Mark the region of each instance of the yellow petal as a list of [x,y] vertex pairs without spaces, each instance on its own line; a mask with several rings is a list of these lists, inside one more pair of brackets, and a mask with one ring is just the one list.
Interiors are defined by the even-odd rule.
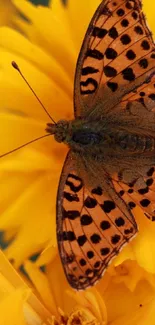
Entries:
[[[39,251],[45,247],[51,238],[54,247],[56,245],[55,216],[55,206],[56,194],[57,186],[51,186],[53,177],[53,175],[46,174],[41,177],[39,177],[35,183],[22,194],[18,199],[18,201],[8,208],[2,215],[0,221],[0,229],[6,229],[12,226],[13,227],[19,227],[19,231],[11,245],[7,248],[6,253],[9,259],[13,259],[15,264],[13,265],[18,266],[26,258],[30,256],[35,252]],[[51,202],[51,197],[54,199]]]
[[58,252],[57,253],[57,249],[55,246],[54,248],[51,240],[50,243],[43,251],[37,260],[36,263],[37,266],[47,265],[48,264],[54,260]]
[[[76,54],[75,47],[74,49],[74,44],[71,37],[69,37],[69,29],[66,19],[62,20],[62,14],[60,20],[57,14],[55,18],[55,13],[51,10],[47,8],[43,7],[36,8],[36,7],[24,0],[14,0],[14,3],[26,16],[32,22],[40,35],[38,38],[38,43],[42,45],[46,50],[48,52],[52,53],[52,56],[56,58],[59,63],[65,70],[69,77],[73,79]],[[44,21],[44,30],[42,27],[42,21]],[[62,50],[63,47],[63,52]]]
[[[0,79],[0,105],[1,111],[16,114],[27,117],[30,117],[36,120],[40,120],[45,123],[45,128],[47,122],[51,122],[49,118],[38,101],[28,87],[19,74],[11,65],[11,63],[13,60],[17,62],[19,66],[25,77],[40,99],[43,103],[49,113],[56,121],[63,118],[67,117],[72,116],[72,103],[70,98],[62,87],[60,88],[59,84],[57,84],[48,76],[36,67],[30,62],[22,58],[16,54],[12,54],[3,49],[2,49],[0,54],[4,57],[1,70]],[[64,107],[66,111],[66,114],[64,114]],[[20,36],[18,42],[20,44]],[[36,81],[41,79],[41,82]],[[8,37],[6,32],[6,38]]]
[[15,7],[13,5],[11,0],[4,0],[6,1],[1,0],[0,3],[0,25],[7,25],[12,26],[13,15],[16,13]]
[[77,50],[79,51],[85,34],[88,27],[88,25],[96,9],[100,2],[99,0],[84,0],[86,1],[80,0],[75,2],[71,0],[68,1],[67,9],[71,32],[76,45]]
[[36,121],[29,118],[26,118],[15,115],[1,113],[0,116],[0,126],[1,124],[0,133],[0,138],[4,140],[0,142],[0,153],[2,154],[14,149],[34,139],[46,134],[45,131],[45,124],[37,122]]
[[[49,77],[56,84],[70,96],[72,95],[72,88],[71,81],[69,77],[62,67],[58,64],[58,60],[54,59],[53,55],[48,55],[44,49],[36,45],[31,43],[27,38],[20,34],[16,31],[7,27],[0,28],[0,42],[1,52],[3,48],[4,49],[9,52],[10,56],[10,63],[15,60],[20,66],[24,74],[28,72],[26,68],[24,72],[24,69],[21,64],[21,57],[26,60],[32,64],[43,73]],[[7,58],[7,53],[4,53],[5,61]],[[27,2],[27,5],[33,6],[32,5]],[[44,86],[43,80],[41,85]],[[17,44],[21,45],[17,47]],[[8,66],[9,68],[9,61]],[[52,92],[52,86],[51,89]],[[4,60],[3,63],[4,65]]]
[[150,0],[149,1],[147,0],[143,0],[143,10],[146,14],[148,20],[149,26],[152,31],[154,34],[155,36],[155,31],[154,16],[155,7],[155,3]]
[[56,315],[58,315],[58,314],[54,298],[51,291],[50,290],[50,286],[48,282],[47,278],[38,268],[38,267],[29,261],[26,261],[24,265],[25,269],[34,285],[37,289],[38,292],[46,307],[50,310]]
[[25,289],[19,289],[10,294],[0,301],[0,321],[1,325],[5,325],[9,324],[14,325],[26,325],[26,321],[24,320],[23,305],[23,304],[27,299],[30,291]]
[[[31,181],[32,179],[32,172],[39,173],[37,172],[50,171],[52,172],[52,166],[56,161],[53,156],[52,158],[43,152],[37,150],[37,146],[35,146],[35,148],[30,145],[19,151],[14,155],[12,154],[7,156],[7,159],[1,159],[0,162],[0,168],[2,173],[6,172],[11,174],[11,172],[16,173],[20,173],[22,172],[24,176],[25,170],[28,174],[29,173],[31,172]],[[47,143],[43,142],[45,143],[43,144],[47,146]],[[41,144],[40,146],[39,144],[39,148],[42,148]],[[52,139],[48,139],[49,141]]]
[[155,303],[155,299],[152,299],[144,304],[140,304],[134,312],[133,312],[130,310],[128,314],[128,315],[120,317],[119,317],[111,322],[110,324],[113,325],[118,325],[122,324],[131,325],[144,325],[148,324],[150,325],[154,325],[154,317]]
[[113,281],[117,283],[119,283],[124,282],[124,283],[126,286],[128,288],[133,292],[140,281],[146,279],[154,288],[155,286],[155,276],[147,272],[142,268],[138,265],[136,261],[134,261],[128,260],[114,268],[114,270],[111,269],[111,267],[108,271],[113,277]]
[[[108,286],[105,291],[102,288],[102,282],[99,283],[98,287],[97,287],[102,296],[104,296],[104,300],[107,309],[108,321],[110,325],[114,320],[121,319],[122,316],[126,320],[125,324],[126,323],[130,317],[130,313],[136,314],[137,311],[141,308],[140,306],[146,304],[152,300],[155,296],[155,291],[153,287],[145,280],[140,281],[137,285],[134,291],[132,292],[122,283],[117,284],[113,282],[112,277],[110,282]],[[133,325],[135,325],[140,324],[133,321]],[[150,324],[153,325],[153,322]],[[121,322],[120,320],[120,324],[122,324]]]
[[7,260],[3,253],[0,250],[0,266],[1,264],[0,273],[0,316],[1,314],[0,320],[0,324],[5,325],[11,324],[20,325],[35,325],[33,324],[40,325],[44,323],[47,319],[52,318],[50,314],[34,295],[30,289],[27,286],[22,279]]

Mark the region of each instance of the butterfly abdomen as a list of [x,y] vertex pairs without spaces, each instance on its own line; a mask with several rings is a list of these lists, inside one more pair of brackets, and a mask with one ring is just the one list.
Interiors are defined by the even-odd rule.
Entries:
[[155,139],[150,136],[136,132],[132,133],[127,130],[119,129],[118,125],[114,128],[110,125],[110,121],[106,121],[106,126],[103,120],[97,120],[99,121],[89,122],[81,121],[81,123],[76,121],[71,122],[71,125],[69,133],[67,137],[69,147],[74,150],[83,151],[88,154],[100,155],[105,157],[109,155],[117,155],[119,158],[119,152],[122,158],[121,152],[125,152],[138,154],[146,152],[154,152],[155,148]]
[[124,150],[135,153],[152,152],[155,150],[155,139],[150,137],[137,134],[123,133],[118,133],[118,135],[117,142],[121,149],[122,148]]

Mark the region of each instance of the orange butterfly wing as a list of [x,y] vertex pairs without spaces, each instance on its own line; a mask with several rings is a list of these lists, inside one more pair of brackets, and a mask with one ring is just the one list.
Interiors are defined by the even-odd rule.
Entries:
[[[121,196],[124,201],[129,205],[131,209],[133,209],[137,206],[139,206],[143,211],[146,217],[152,221],[155,221],[155,166],[150,167],[152,168],[146,169],[146,171],[142,177],[141,183],[139,185],[139,178],[134,181],[134,183],[129,184],[129,187],[128,185],[118,181],[118,182],[114,181],[114,185],[117,190],[117,191],[121,191]],[[142,187],[142,183],[143,181],[143,185]]]
[[107,112],[114,110],[117,105],[121,102],[123,97],[136,89],[144,83],[148,84],[149,79],[153,76],[155,70],[154,67],[155,58],[154,45],[151,34],[148,28],[143,14],[141,10],[142,5],[140,0],[115,0],[117,1],[108,0],[102,1],[95,14],[91,22],[85,37],[78,60],[75,78],[75,91],[74,95],[75,111],[76,116],[90,116],[100,117]]
[[58,194],[57,215],[57,231],[58,245],[63,267],[68,281],[72,287],[78,290],[84,289],[95,284],[100,279],[111,260],[120,250],[124,244],[128,242],[137,232],[137,227],[130,211],[126,205],[126,211],[121,210],[101,187],[88,189],[84,184],[82,180],[77,173],[74,161],[71,156],[71,152],[69,152],[63,168]]

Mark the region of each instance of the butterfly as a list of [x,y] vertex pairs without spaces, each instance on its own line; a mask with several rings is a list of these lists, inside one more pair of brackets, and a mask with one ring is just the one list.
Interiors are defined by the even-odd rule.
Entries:
[[[155,48],[151,33],[146,23],[142,8],[141,0],[102,0],[90,23],[83,42],[76,67],[74,91],[74,107],[75,119],[70,121],[61,120],[56,123],[47,123],[47,135],[54,135],[56,141],[65,143],[69,148],[60,179],[57,197],[57,237],[59,253],[67,280],[72,287],[77,290],[83,290],[95,284],[100,279],[112,260],[120,251],[139,231],[134,216],[134,207],[139,206],[150,221],[155,221]],[[17,64],[12,65],[18,70]]]
[[140,0],[103,0],[97,9],[90,23],[83,42],[77,63],[75,78],[74,97],[75,119],[71,121],[62,120],[55,125],[49,123],[46,130],[55,136],[55,139],[68,145],[69,151],[65,161],[60,180],[57,198],[57,236],[59,252],[65,274],[70,285],[77,290],[83,290],[95,284],[102,276],[109,264],[122,248],[126,244],[137,234],[138,229],[133,212],[135,207],[139,206],[150,220],[155,221],[155,83],[155,48],[151,33],[148,29],[142,9],[142,4]]

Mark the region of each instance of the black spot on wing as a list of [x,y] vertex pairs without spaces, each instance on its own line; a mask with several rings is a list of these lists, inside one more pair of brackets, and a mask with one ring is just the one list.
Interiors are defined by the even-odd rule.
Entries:
[[135,75],[132,69],[133,68],[127,68],[123,70],[122,73],[124,80],[130,81],[134,81],[135,79]]
[[107,86],[113,91],[111,92],[115,92],[118,88],[118,84],[117,83],[108,81],[107,84]]
[[118,55],[116,50],[112,48],[109,47],[109,49],[108,47],[105,53],[106,58],[110,60],[114,60],[117,56]]
[[153,93],[148,96],[151,100],[155,101],[155,94]]
[[58,240],[61,241],[74,241],[76,239],[75,235],[73,231],[63,231],[65,232],[58,233]]
[[128,204],[128,205],[131,210],[136,207],[136,204],[134,202],[130,201]]
[[105,66],[103,69],[105,75],[110,78],[113,77],[115,77],[117,74],[117,70],[114,68],[110,66]]
[[92,217],[89,215],[85,214],[81,216],[80,221],[82,226],[86,226],[91,224],[93,221]]
[[128,27],[129,23],[130,22],[126,19],[123,19],[121,22],[122,27]]
[[121,237],[120,235],[116,234],[113,236],[112,235],[111,242],[111,243],[115,245],[116,244],[120,241]]
[[95,26],[93,29],[92,34],[92,36],[97,37],[101,39],[103,39],[106,35],[108,32],[106,29],[103,29]]
[[119,17],[122,17],[125,13],[125,11],[121,8],[119,8],[116,12]]
[[63,209],[62,212],[64,220],[66,218],[67,218],[71,220],[74,220],[80,217],[80,212],[77,210],[67,210]]
[[151,186],[153,183],[153,178],[149,178],[146,182],[147,186]]
[[150,49],[150,45],[148,41],[147,40],[143,40],[141,44],[142,49],[145,50],[149,50]]
[[134,60],[136,57],[136,55],[134,51],[132,50],[128,50],[126,54],[126,57],[130,60]]
[[81,266],[85,266],[87,264],[85,260],[85,259],[82,258],[82,260],[81,258],[79,262]]
[[101,229],[104,231],[110,228],[111,226],[109,221],[105,220],[103,220],[100,224]]
[[94,268],[99,268],[101,266],[101,262],[100,261],[97,261],[96,263],[95,261]]
[[68,255],[67,252],[65,255],[61,257],[64,264],[72,264],[75,259],[75,255],[73,254]]
[[103,247],[103,249],[102,247],[100,251],[102,256],[105,256],[109,254],[110,252],[110,248],[106,247]]
[[83,182],[82,182],[81,178],[80,178],[77,176],[73,174],[69,174],[67,179],[66,181],[66,185],[70,187],[68,188],[70,188],[72,192],[77,193],[80,191],[83,186]]
[[124,190],[120,190],[119,195],[122,197],[124,194],[125,193]]
[[147,173],[147,174],[149,177],[152,176],[155,170],[154,166],[153,168],[152,166]]
[[82,235],[77,238],[77,239],[79,246],[83,246],[86,242],[87,241],[87,237],[84,235]]
[[91,191],[93,195],[94,194],[101,196],[103,192],[101,187],[96,187],[98,188],[95,188]]
[[132,3],[129,1],[131,0],[127,1],[126,6],[126,8],[130,10],[131,9],[133,8]]
[[77,194],[72,194],[65,191],[64,192],[64,197],[67,201],[71,202],[75,201],[73,202],[79,202],[79,196],[78,198]]
[[121,217],[117,218],[116,217],[115,222],[116,226],[119,227],[124,226],[125,222],[123,218]]
[[148,66],[148,60],[144,58],[140,60],[139,63],[140,67],[144,69],[146,69]]
[[116,28],[117,27],[112,27],[112,29],[111,27],[108,33],[108,34],[112,39],[116,39],[118,36],[118,32]]
[[[85,81],[81,81],[80,83],[81,89],[81,94],[84,95],[89,94],[93,94],[96,90],[98,87],[98,83],[95,79],[91,78],[89,78]],[[90,85],[92,87],[93,85],[93,89],[91,88],[89,88]],[[87,87],[86,88],[86,89],[83,88]]]
[[92,259],[94,256],[94,252],[92,251],[88,251],[87,253],[87,257],[90,259]]
[[127,235],[132,234],[134,229],[133,228],[132,226],[130,229],[126,229],[124,230],[124,234]]
[[124,45],[128,45],[131,41],[131,39],[129,35],[127,34],[123,34],[120,39],[122,44]]
[[93,244],[98,244],[101,240],[101,238],[99,234],[93,234],[93,236],[92,234],[90,238]]
[[148,187],[140,189],[138,191],[139,194],[143,195],[147,193],[148,193],[149,189]]
[[131,194],[135,191],[134,190],[130,188],[128,191],[129,194]]
[[134,11],[133,13],[132,11],[132,16],[134,20],[137,20],[138,19],[138,15],[136,11]]
[[86,57],[90,57],[98,60],[102,60],[104,57],[104,56],[99,50],[95,49],[88,49],[86,53]]
[[116,206],[114,202],[110,200],[105,200],[103,204],[102,203],[101,207],[105,213],[110,213],[114,208],[115,210]]
[[84,202],[84,206],[90,209],[95,208],[97,204],[97,203],[96,199],[93,198],[88,196]]
[[93,67],[89,66],[82,68],[81,75],[85,75],[92,74],[99,72],[99,70]]
[[144,199],[140,201],[141,206],[144,207],[148,207],[150,203],[151,202],[147,199]]
[[140,28],[142,27],[138,25],[136,26],[135,26],[134,30],[137,34],[142,35],[144,34],[144,32],[142,28]]

